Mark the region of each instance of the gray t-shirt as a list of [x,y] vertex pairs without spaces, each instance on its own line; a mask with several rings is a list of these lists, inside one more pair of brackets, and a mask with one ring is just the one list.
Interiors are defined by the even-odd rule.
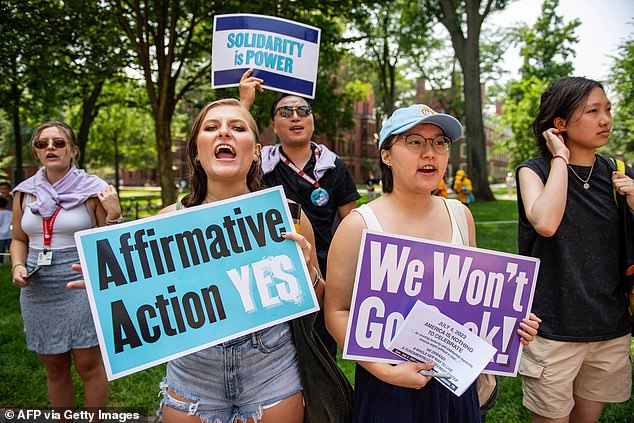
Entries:
[[[527,220],[518,183],[519,230],[518,238],[520,254],[536,257],[541,261],[532,311],[542,319],[539,331],[540,336],[557,341],[592,342],[617,338],[630,332],[631,327],[626,296],[619,269],[619,221],[611,179],[611,169],[605,158],[598,156],[589,182],[590,188],[585,190],[581,181],[569,170],[567,199],[563,218],[555,234],[549,238],[538,235]],[[545,184],[550,170],[550,158],[541,157],[525,161],[517,168],[527,167],[536,172]],[[585,180],[590,171],[590,167],[571,165],[578,175]],[[632,169],[626,168],[626,173],[632,177]]]

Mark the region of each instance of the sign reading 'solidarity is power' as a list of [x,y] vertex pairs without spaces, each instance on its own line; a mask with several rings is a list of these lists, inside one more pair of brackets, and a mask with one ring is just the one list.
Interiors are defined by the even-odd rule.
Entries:
[[282,189],[277,187],[223,201],[119,225],[81,231],[75,235],[92,312],[108,377],[111,380],[258,330],[316,311],[318,304],[301,251],[296,242],[282,238],[284,231],[293,231],[294,227]]
[[314,98],[319,56],[320,32],[319,28],[280,18],[270,16],[246,14],[215,15],[212,49],[212,88],[238,86],[243,73],[250,68],[254,69],[253,76],[263,79],[263,87],[304,97]]

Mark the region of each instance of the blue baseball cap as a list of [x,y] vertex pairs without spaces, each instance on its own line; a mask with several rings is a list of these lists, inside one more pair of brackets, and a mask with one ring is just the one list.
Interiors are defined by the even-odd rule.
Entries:
[[461,123],[454,117],[450,115],[436,112],[427,105],[420,104],[416,104],[411,106],[395,110],[383,126],[379,135],[379,147],[380,149],[384,141],[393,135],[402,133],[420,123],[428,123],[433,124],[441,128],[446,136],[450,138],[453,143],[462,137],[463,133],[463,129]]

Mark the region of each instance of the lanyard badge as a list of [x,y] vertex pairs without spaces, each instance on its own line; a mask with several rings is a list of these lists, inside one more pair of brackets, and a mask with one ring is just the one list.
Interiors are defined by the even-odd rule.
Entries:
[[55,220],[61,209],[61,206],[58,207],[54,214],[49,218],[43,218],[42,221],[44,244],[43,251],[38,254],[37,263],[38,266],[47,266],[52,264],[52,252],[50,249],[53,233],[53,227]]
[[[289,160],[284,154],[280,152],[280,160],[288,167],[292,170],[299,176],[310,184],[315,188],[311,193],[310,197],[312,203],[316,206],[321,207],[328,204],[329,198],[329,192],[320,186],[319,182],[314,179],[308,175]],[[319,156],[318,150],[316,149],[314,151],[316,160]]]

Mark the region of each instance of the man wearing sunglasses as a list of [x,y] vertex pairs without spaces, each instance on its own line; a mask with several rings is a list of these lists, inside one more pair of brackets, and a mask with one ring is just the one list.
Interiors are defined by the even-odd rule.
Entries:
[[[326,274],[327,256],[335,225],[356,207],[356,200],[360,198],[350,171],[344,162],[324,145],[315,143],[312,139],[314,128],[314,119],[311,106],[305,98],[289,94],[279,94],[271,105],[272,127],[279,140],[279,144],[262,147],[262,167],[264,175],[263,180],[269,186],[283,185],[287,197],[300,204],[313,225],[318,259],[322,274]],[[252,68],[244,73],[240,83],[240,100],[248,109],[254,103],[256,90],[262,92],[262,79],[251,76]],[[319,312],[314,328],[334,358],[338,347],[326,330],[323,320],[323,313]]]

